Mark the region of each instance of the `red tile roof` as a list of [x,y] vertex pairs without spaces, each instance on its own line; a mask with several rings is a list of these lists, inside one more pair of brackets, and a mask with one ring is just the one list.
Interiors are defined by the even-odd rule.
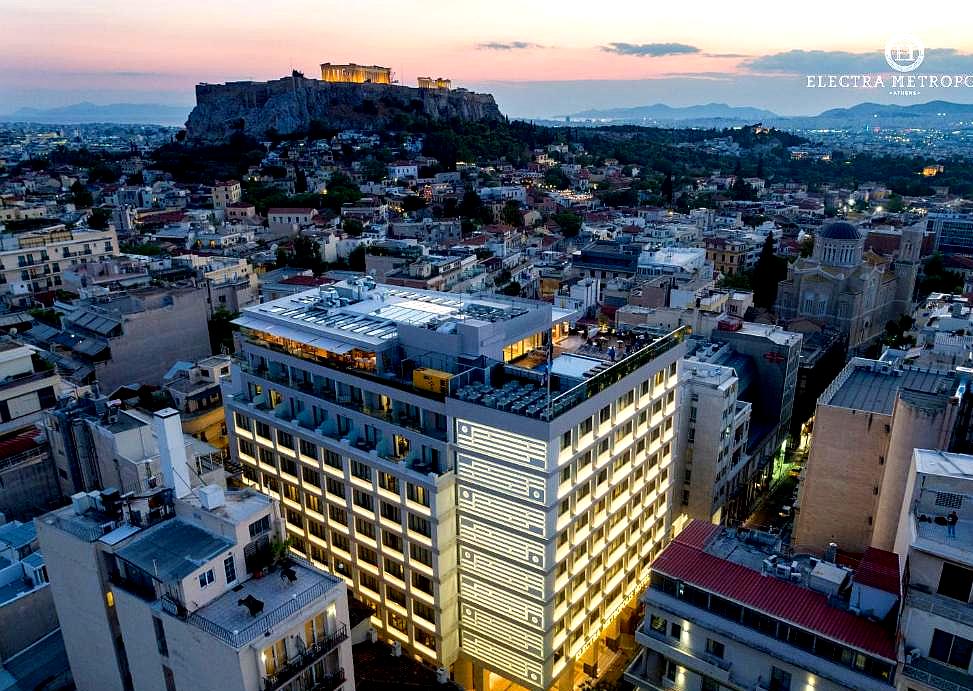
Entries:
[[891,593],[897,596],[901,594],[900,582],[899,557],[894,553],[872,547],[868,547],[854,572],[855,582]]
[[755,570],[708,553],[704,548],[720,528],[694,520],[659,556],[652,565],[652,570],[697,587],[818,634],[888,660],[897,660],[894,638],[879,624],[829,605],[824,594]]

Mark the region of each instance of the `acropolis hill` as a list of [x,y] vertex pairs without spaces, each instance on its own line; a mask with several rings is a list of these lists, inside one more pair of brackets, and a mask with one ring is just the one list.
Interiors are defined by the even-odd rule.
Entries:
[[464,89],[422,89],[393,84],[327,82],[308,78],[296,72],[291,76],[268,82],[232,82],[224,84],[199,84],[196,88],[196,104],[187,121],[187,139],[197,142],[219,142],[238,132],[257,138],[264,138],[270,130],[286,136],[307,131],[313,126],[346,129],[373,130],[392,126],[398,116],[424,117],[434,121],[456,119],[467,121],[499,120],[503,117],[492,95],[469,92]]

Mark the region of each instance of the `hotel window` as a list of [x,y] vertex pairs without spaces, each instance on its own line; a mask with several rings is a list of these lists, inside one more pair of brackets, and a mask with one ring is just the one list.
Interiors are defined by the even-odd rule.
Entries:
[[407,496],[409,501],[425,506],[429,507],[429,501],[428,492],[426,488],[422,486],[409,483],[407,485]]
[[578,470],[579,472],[590,465],[592,460],[592,455],[590,450],[584,453],[578,457],[577,464]]
[[408,527],[410,531],[423,535],[427,537],[431,537],[431,526],[429,521],[410,512],[408,515]]
[[429,595],[433,595],[434,589],[434,585],[432,579],[421,573],[414,571],[411,575],[411,582],[413,587]]
[[403,565],[387,557],[383,561],[385,574],[393,577],[401,581],[404,580],[404,569]]
[[319,514],[321,513],[321,499],[316,495],[308,493],[304,496],[306,509]]
[[572,434],[570,430],[563,433],[561,439],[560,449],[563,451],[571,447],[572,441]]
[[413,543],[410,543],[409,552],[411,560],[432,567],[432,551],[424,546]]
[[255,424],[255,430],[257,435],[265,439],[269,440],[272,438],[270,428],[267,424],[259,420],[257,420]]
[[379,472],[379,485],[382,489],[395,494],[399,494],[399,481],[393,474],[386,472]]
[[401,510],[396,506],[388,502],[382,501],[380,504],[380,510],[381,516],[387,520],[397,523],[401,523]]
[[285,497],[290,500],[296,502],[300,501],[300,493],[297,487],[289,483],[285,482],[283,485],[283,492]]
[[307,527],[309,533],[323,541],[326,541],[327,537],[327,532],[323,524],[317,522],[309,519]]
[[359,559],[374,566],[378,566],[378,556],[375,551],[363,545],[358,545],[357,550]]
[[[386,585],[386,599],[395,603],[404,608],[407,606],[407,600],[405,594],[400,590],[389,585]],[[405,627],[398,630],[404,631]]]
[[302,478],[305,484],[315,487],[320,487],[320,474],[314,469],[306,467],[302,467]]
[[243,439],[238,439],[238,445],[240,453],[249,457],[252,458],[255,456],[255,448],[253,443],[247,440]]
[[343,498],[345,497],[345,487],[343,483],[333,478],[328,477],[326,480],[326,491],[332,495]]
[[342,457],[338,454],[329,450],[325,450],[325,464],[333,468],[343,470],[343,466]]
[[610,405],[602,408],[599,414],[599,418],[600,424],[605,424],[610,420],[611,416],[611,409]]
[[723,659],[725,654],[725,647],[723,643],[712,639],[706,639],[706,652],[716,658]]
[[413,611],[415,615],[431,623],[435,623],[435,609],[427,604],[417,600],[413,600]]
[[171,668],[165,665],[162,665],[164,679],[166,691],[177,691],[174,679],[174,675]]
[[239,412],[235,412],[235,419],[237,427],[242,428],[248,430],[250,429],[250,419]]
[[352,460],[351,467],[351,471],[352,475],[360,479],[370,481],[371,479],[371,469],[368,465],[356,460]]
[[329,506],[329,518],[333,523],[348,526],[348,519],[346,510],[335,506]]
[[350,541],[348,537],[335,531],[331,531],[331,544],[334,549],[339,549],[350,554]]
[[398,552],[403,552],[403,539],[397,534],[384,529],[382,532],[382,542],[384,546]]
[[593,423],[592,418],[589,417],[582,421],[579,426],[579,437],[582,437],[592,432],[593,428]]
[[300,439],[299,442],[300,453],[305,456],[312,458],[317,459],[317,448],[314,444],[303,439]]
[[293,437],[292,435],[286,432],[278,430],[277,433],[277,441],[278,445],[293,450],[294,446]]
[[369,573],[363,571],[359,573],[359,581],[361,586],[370,590],[376,593],[380,593],[380,585],[378,580],[376,577]]
[[279,456],[280,464],[281,473],[286,473],[295,477],[298,475],[296,460],[284,456]]
[[359,517],[355,517],[355,529],[357,534],[374,540],[376,537],[376,529],[373,524]]
[[260,446],[258,450],[259,454],[259,458],[260,462],[270,466],[276,465],[274,452],[270,450]]
[[366,510],[373,511],[373,498],[368,494],[357,489],[353,489],[353,503],[358,506]]

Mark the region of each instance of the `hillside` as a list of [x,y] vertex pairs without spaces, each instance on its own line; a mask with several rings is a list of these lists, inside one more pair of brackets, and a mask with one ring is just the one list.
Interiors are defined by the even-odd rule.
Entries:
[[491,95],[474,93],[462,89],[442,90],[412,88],[400,85],[333,83],[309,79],[295,72],[292,76],[269,82],[236,82],[224,84],[201,84],[196,87],[196,104],[187,121],[187,137],[192,142],[221,142],[238,133],[257,139],[275,135],[286,136],[318,129],[352,129],[375,131],[415,120],[433,122],[456,120],[467,122],[503,120],[503,116]]

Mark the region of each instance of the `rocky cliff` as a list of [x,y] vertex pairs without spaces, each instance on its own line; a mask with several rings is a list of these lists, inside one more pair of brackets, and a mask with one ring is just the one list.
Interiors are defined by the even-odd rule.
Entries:
[[331,83],[295,75],[268,82],[234,82],[223,84],[199,84],[196,88],[196,104],[187,121],[187,138],[196,142],[219,142],[238,131],[259,139],[273,130],[283,135],[305,132],[313,127],[372,130],[388,127],[404,115],[438,120],[457,119],[469,121],[503,119],[492,95],[469,92],[463,89],[444,90],[420,89],[398,85]]

